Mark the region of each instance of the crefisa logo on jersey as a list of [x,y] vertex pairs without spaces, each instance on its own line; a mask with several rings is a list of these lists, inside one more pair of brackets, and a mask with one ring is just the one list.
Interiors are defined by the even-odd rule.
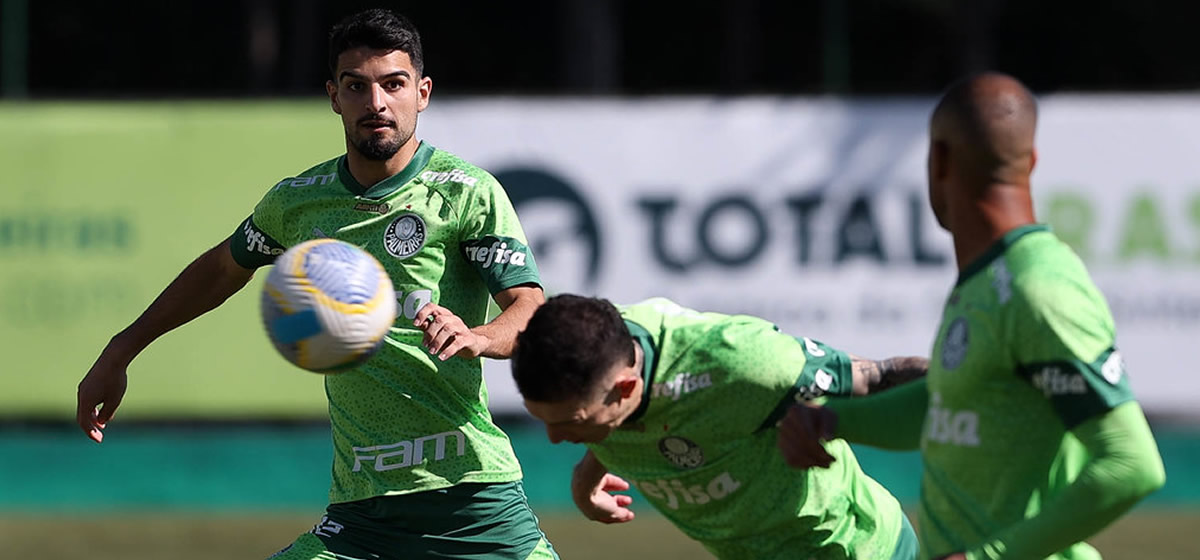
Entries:
[[947,330],[942,345],[941,359],[943,368],[947,370],[955,369],[961,365],[967,354],[969,342],[968,323],[964,317],[959,317],[953,321]]
[[685,438],[677,436],[668,436],[659,440],[658,449],[665,458],[674,465],[682,469],[694,469],[704,464],[704,455],[700,447],[695,443]]
[[426,240],[426,226],[424,222],[417,214],[405,214],[395,218],[385,231],[384,244],[389,254],[401,259],[414,255],[424,244]]

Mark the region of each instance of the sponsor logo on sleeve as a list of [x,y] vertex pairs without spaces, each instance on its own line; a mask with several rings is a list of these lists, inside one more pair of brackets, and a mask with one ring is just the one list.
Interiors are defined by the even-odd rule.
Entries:
[[833,379],[832,375],[822,370],[817,370],[814,375],[814,379],[812,383],[798,387],[795,398],[796,402],[814,399],[824,395],[832,386]]
[[284,248],[271,246],[267,241],[266,236],[261,232],[254,228],[249,219],[243,223],[243,231],[246,237],[246,251],[253,253],[258,253],[271,256],[277,256],[282,254],[285,250]]
[[1047,398],[1056,395],[1084,394],[1088,392],[1087,385],[1082,375],[1078,373],[1068,373],[1056,366],[1046,366],[1032,376],[1031,380],[1034,387],[1042,391]]
[[1118,351],[1113,351],[1101,367],[1101,373],[1104,379],[1111,385],[1117,385],[1125,373],[1126,367],[1122,357]]
[[494,264],[508,264],[514,266],[525,266],[527,256],[525,251],[510,249],[506,242],[496,241],[489,245],[483,246],[472,245],[464,248],[464,254],[468,262],[481,263],[484,269],[490,268]]

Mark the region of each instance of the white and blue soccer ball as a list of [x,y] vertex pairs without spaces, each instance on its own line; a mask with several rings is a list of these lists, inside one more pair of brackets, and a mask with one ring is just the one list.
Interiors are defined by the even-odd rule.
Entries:
[[300,368],[319,373],[334,373],[362,364],[380,348],[396,317],[397,307],[393,284],[383,267],[372,255],[351,244],[331,239],[318,239],[304,242],[289,249],[278,257],[264,284],[261,300],[261,314],[268,335],[276,349],[289,361]]

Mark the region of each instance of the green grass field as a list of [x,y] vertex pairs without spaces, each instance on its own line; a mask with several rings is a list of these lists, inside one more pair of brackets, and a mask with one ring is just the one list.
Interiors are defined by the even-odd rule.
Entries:
[[[162,560],[263,559],[282,547],[317,520],[312,516],[274,515],[230,515],[210,516],[143,514],[134,516],[58,517],[18,517],[10,515],[0,518],[0,556],[7,558],[37,558],[41,560]],[[609,526],[588,522],[571,514],[543,516],[543,527],[564,560],[670,560],[701,559],[711,557],[698,545],[688,540],[661,517],[646,514],[628,524]],[[1140,511],[1122,519],[1091,541],[1109,559],[1183,560],[1200,558],[1200,544],[1195,535],[1200,526],[1200,512],[1155,511]]]

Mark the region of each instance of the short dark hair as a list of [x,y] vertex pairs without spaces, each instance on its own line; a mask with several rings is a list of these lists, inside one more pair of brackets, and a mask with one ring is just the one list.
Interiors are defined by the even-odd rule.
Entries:
[[336,73],[338,57],[345,51],[361,47],[374,49],[399,50],[408,54],[418,77],[423,76],[423,57],[420,37],[416,28],[408,18],[394,11],[383,9],[372,9],[349,15],[331,28],[329,40],[328,62],[331,75]]
[[523,332],[518,335],[516,348],[511,362],[514,379],[524,399],[537,402],[560,402],[588,397],[605,375],[615,365],[623,361],[633,366],[636,358],[632,336],[615,306],[607,300],[566,294],[551,298],[536,311]]

